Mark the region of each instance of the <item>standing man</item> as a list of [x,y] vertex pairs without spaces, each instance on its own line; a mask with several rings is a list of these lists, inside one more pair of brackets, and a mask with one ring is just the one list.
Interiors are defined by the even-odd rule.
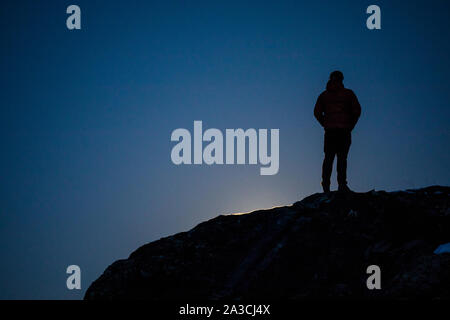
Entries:
[[351,132],[358,120],[361,113],[361,107],[356,96],[353,91],[344,87],[343,82],[344,77],[342,72],[338,71],[333,71],[327,84],[325,91],[321,93],[317,100],[314,110],[314,115],[317,120],[325,129],[324,148],[325,155],[322,168],[322,186],[325,193],[330,192],[330,180],[335,154],[337,157],[337,179],[339,187],[338,190],[344,192],[350,191],[347,185],[346,173],[347,165],[347,157],[351,142]]

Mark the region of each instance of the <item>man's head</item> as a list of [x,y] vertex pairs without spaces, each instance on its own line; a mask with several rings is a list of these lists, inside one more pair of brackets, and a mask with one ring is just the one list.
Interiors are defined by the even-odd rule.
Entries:
[[342,72],[340,71],[333,71],[332,73],[331,71],[330,77],[329,75],[331,81],[335,81],[342,82],[344,78],[344,76]]

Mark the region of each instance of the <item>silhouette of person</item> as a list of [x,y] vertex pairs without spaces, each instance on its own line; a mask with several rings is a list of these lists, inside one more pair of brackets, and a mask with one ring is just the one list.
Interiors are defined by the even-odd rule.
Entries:
[[353,91],[344,87],[343,82],[344,77],[342,71],[333,71],[330,75],[325,91],[320,94],[315,105],[314,112],[315,117],[325,130],[324,141],[324,151],[325,155],[322,168],[322,186],[325,193],[330,192],[330,179],[335,156],[337,156],[337,179],[339,187],[338,191],[350,191],[347,185],[347,178],[346,174],[347,168],[347,157],[351,142],[351,132],[355,126],[361,114],[361,107],[356,96]]

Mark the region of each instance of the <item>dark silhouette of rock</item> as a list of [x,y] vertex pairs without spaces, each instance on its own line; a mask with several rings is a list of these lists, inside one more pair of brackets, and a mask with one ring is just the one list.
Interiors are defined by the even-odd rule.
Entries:
[[[433,186],[421,189],[393,192],[342,193],[314,194],[290,206],[258,211],[242,215],[222,215],[198,225],[190,231],[181,233],[146,244],[131,254],[128,259],[116,261],[88,288],[84,299],[181,299],[185,300],[208,299],[321,299],[340,298],[373,299],[385,298],[404,299],[421,298],[450,299],[450,253],[434,254],[434,250],[440,245],[450,241],[449,187]],[[366,272],[368,265],[378,265],[381,269],[381,290],[369,290],[365,284],[369,276]]]

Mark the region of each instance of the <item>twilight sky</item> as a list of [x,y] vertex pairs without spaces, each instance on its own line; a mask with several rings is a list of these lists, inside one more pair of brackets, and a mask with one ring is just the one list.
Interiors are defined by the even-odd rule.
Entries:
[[[0,299],[80,299],[89,285],[115,260],[125,258],[140,245],[191,228],[203,221],[222,214],[290,204],[312,193],[319,192],[323,144],[323,131],[312,115],[317,96],[323,91],[330,71],[341,69],[345,75],[344,84],[356,92],[362,107],[362,116],[354,131],[348,170],[349,186],[356,191],[391,190],[450,184],[450,133],[449,129],[450,73],[450,1],[443,1],[166,1],[88,1],[10,0],[0,3],[0,133]],[[172,131],[177,128],[193,129],[193,120],[203,120],[203,128],[263,128],[280,130],[280,167],[277,176],[260,176],[258,165],[175,166],[170,159]],[[82,291],[66,289],[66,267],[72,264],[80,265],[82,274]],[[69,31],[66,27],[66,9],[71,3],[81,6],[81,30]],[[381,7],[381,30],[368,30],[366,9],[372,3]]]

